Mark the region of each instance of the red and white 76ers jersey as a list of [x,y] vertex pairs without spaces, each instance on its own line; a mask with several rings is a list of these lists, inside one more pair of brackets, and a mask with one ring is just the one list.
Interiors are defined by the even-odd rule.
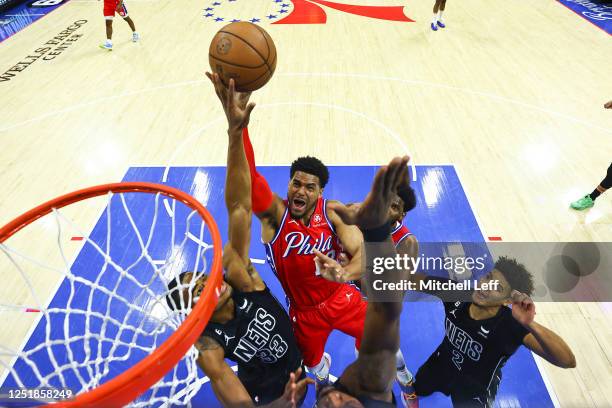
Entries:
[[326,200],[319,198],[314,212],[311,217],[309,225],[304,225],[301,221],[292,218],[285,201],[286,208],[277,234],[270,242],[265,244],[268,262],[281,283],[292,305],[296,308],[314,306],[323,302],[332,296],[341,284],[326,280],[317,274],[313,250],[318,250],[334,259],[342,250],[333,226],[327,217],[326,210]]

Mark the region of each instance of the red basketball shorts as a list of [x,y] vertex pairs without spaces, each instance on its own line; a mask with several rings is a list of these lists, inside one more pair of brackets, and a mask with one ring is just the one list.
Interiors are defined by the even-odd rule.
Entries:
[[332,330],[336,329],[355,338],[357,348],[359,350],[363,333],[366,313],[367,303],[362,297],[360,292],[352,286],[344,284],[328,299],[319,305],[306,308],[298,308],[291,306],[289,312],[298,346],[302,354],[304,363],[308,368],[317,365],[321,360],[327,340]]
[[116,13],[120,15],[123,19],[124,18],[128,17],[128,12],[126,6],[122,0],[104,0],[104,7],[103,12],[105,19],[112,19]]

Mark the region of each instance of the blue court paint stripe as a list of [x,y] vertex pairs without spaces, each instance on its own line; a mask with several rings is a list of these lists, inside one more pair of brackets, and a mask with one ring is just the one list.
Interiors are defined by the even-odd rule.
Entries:
[[[477,246],[485,241],[453,166],[417,166],[418,180],[414,185],[419,204],[408,216],[405,223],[422,242],[470,242]],[[402,346],[409,367],[414,373],[437,346],[444,335],[442,306],[440,302],[413,302],[406,305],[401,324]],[[496,405],[501,406],[546,407],[553,405],[531,354],[523,347],[505,366]],[[225,167],[172,167],[168,174],[167,184],[190,193],[203,202],[216,219],[224,241],[227,234],[227,218],[223,196]],[[330,182],[325,191],[326,197],[346,202],[359,201],[365,196],[376,170],[375,166],[330,166]],[[114,201],[111,205],[112,226],[111,253],[124,264],[136,261],[141,252],[118,203]],[[327,349],[333,356],[332,374],[339,375],[345,366],[354,360],[354,340],[341,333],[333,332],[329,339]],[[74,263],[73,272],[94,278],[104,260],[86,244]],[[135,221],[140,231],[147,232],[152,218],[152,205],[150,197],[133,197],[128,205],[135,210]],[[170,229],[167,215],[159,221],[159,230],[151,247],[155,259],[163,259],[176,243],[167,239]],[[259,170],[269,182],[273,190],[282,193],[286,191],[289,173],[288,166],[271,167],[261,166]],[[165,167],[135,167],[128,170],[123,181],[140,181],[161,182]],[[218,407],[209,383],[205,385],[193,400],[194,406]],[[265,259],[264,247],[259,243],[260,223],[254,219],[252,230],[251,258]],[[280,299],[284,298],[282,288],[268,266],[257,267],[273,293]],[[104,213],[89,238],[103,247],[106,243],[107,224]],[[440,394],[421,399],[421,407],[450,407],[450,400]],[[51,302],[53,306],[61,307],[67,304],[70,285],[64,281]],[[33,347],[44,337],[44,324],[39,324],[26,345],[26,349]],[[83,307],[89,291],[86,287],[79,287],[79,297],[70,301],[71,307]],[[110,370],[115,374],[134,364],[135,359],[142,356],[135,356]],[[151,273],[144,264],[133,272],[144,280]],[[75,330],[82,330],[84,319],[76,318],[70,321]],[[137,291],[125,282],[123,292],[128,296],[136,296]],[[52,369],[48,357],[41,355],[40,362],[48,371]],[[187,264],[195,257],[194,246],[186,250]],[[108,299],[103,296],[93,307],[103,309]],[[73,344],[72,352],[83,354],[83,344]],[[306,401],[306,407],[315,402],[312,390]],[[126,310],[119,303],[113,313],[122,314]],[[114,278],[109,274],[102,279],[112,283]],[[186,214],[179,211],[178,218],[182,220]],[[60,332],[53,332],[51,336],[62,336]],[[109,346],[101,345],[100,350],[105,351]],[[3,386],[12,385],[9,378]],[[142,316],[132,316],[136,322]],[[143,298],[134,301],[144,303]]]

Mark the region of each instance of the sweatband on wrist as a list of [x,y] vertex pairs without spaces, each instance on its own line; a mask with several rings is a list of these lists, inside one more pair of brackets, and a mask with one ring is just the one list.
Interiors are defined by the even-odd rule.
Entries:
[[391,228],[392,222],[388,222],[378,227],[370,229],[362,229],[363,236],[365,242],[381,242],[386,240],[389,236],[391,232]]

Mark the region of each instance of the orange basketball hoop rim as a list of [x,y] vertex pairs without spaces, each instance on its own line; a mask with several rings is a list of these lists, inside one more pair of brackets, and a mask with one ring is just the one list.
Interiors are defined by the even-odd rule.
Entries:
[[207,324],[218,301],[217,291],[220,287],[222,280],[222,242],[216,222],[208,210],[193,197],[175,188],[159,184],[144,182],[121,182],[94,186],[63,195],[40,205],[19,216],[0,229],[0,243],[4,242],[27,225],[48,214],[54,209],[61,208],[80,201],[109,193],[127,193],[131,192],[142,193],[161,194],[181,202],[193,209],[200,215],[210,230],[213,246],[213,258],[207,285],[192,311],[178,329],[161,345],[155,351],[128,370],[94,389],[77,396],[73,399],[56,403],[53,407],[122,407],[137,398],[158,381],[182,358],[196,341]]

